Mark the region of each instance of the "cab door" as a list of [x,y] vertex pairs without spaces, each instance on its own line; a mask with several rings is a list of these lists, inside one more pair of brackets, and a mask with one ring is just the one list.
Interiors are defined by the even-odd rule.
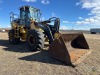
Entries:
[[28,11],[21,11],[20,19],[21,17],[20,23],[21,25],[25,25],[26,27],[30,27],[30,20]]

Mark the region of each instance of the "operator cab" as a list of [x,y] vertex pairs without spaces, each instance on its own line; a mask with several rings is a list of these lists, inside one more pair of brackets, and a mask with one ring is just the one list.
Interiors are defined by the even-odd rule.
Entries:
[[36,22],[39,22],[41,17],[41,13],[39,9],[29,6],[23,6],[19,9],[20,11],[20,16],[16,14],[15,15],[12,11],[10,14],[10,21],[13,22],[20,24],[18,25],[23,25],[24,27],[24,25],[28,27],[30,27],[30,21],[32,20]]
[[41,13],[39,9],[32,7],[28,6],[24,6],[20,8],[20,24],[25,25],[29,27],[30,27],[30,20],[35,20],[33,21],[39,22],[40,21]]

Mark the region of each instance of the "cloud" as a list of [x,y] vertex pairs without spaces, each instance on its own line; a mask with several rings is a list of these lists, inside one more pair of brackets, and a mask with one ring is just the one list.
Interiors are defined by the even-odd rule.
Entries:
[[69,28],[67,26],[63,25],[64,26],[60,26],[60,30],[67,30]]
[[80,5],[80,2],[78,2],[77,1],[76,6]]
[[11,25],[7,25],[7,28],[11,28]]
[[0,4],[1,3],[4,1],[0,0]]
[[[50,2],[49,0],[41,0],[41,3],[46,5],[47,4],[51,3]],[[23,0],[21,1],[30,2],[36,2],[38,0]]]
[[36,2],[38,0],[23,0],[21,1],[30,2]]
[[[4,1],[0,0],[0,4],[2,4],[2,2]],[[0,11],[2,9],[0,6]]]
[[44,21],[45,19],[46,18],[42,17],[41,16],[40,21]]
[[68,21],[63,21],[63,23],[71,23]]
[[99,25],[100,24],[99,20],[100,22],[100,18],[96,16],[92,16],[94,17],[87,18],[82,21],[77,21],[76,24],[79,25],[87,25],[85,24],[89,25],[87,24],[95,25]]
[[56,17],[56,14],[52,12],[52,17]]
[[79,20],[84,19],[82,17],[78,17],[78,19],[81,19]]
[[80,2],[82,6],[82,8],[91,9],[98,7],[100,7],[100,1],[98,0],[80,0]]
[[41,3],[44,4],[49,4],[51,2],[48,0],[41,0]]
[[98,25],[100,25],[100,0],[80,0],[80,2],[75,4],[77,5],[81,5],[82,9],[86,9],[91,11],[86,15],[91,15],[91,17],[89,17],[82,20],[84,21],[78,21],[75,23],[79,25],[83,24],[81,25],[85,24]]

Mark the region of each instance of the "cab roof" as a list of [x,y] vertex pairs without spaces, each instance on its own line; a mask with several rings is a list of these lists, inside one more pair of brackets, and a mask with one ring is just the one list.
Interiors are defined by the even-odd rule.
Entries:
[[29,8],[32,8],[38,11],[40,9],[35,8],[31,6],[23,6],[18,9],[20,10],[24,10],[22,11],[29,10]]

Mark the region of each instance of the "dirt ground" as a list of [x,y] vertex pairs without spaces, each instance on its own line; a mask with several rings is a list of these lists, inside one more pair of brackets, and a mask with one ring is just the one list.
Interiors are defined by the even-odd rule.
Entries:
[[74,67],[63,65],[65,64],[61,62],[52,58],[48,52],[47,50],[44,50],[40,52],[41,51],[33,52],[32,52],[28,50],[25,42],[21,42],[19,45],[15,45],[9,44],[8,39],[7,33],[0,33],[0,75],[100,75],[100,34],[95,34],[97,35],[91,34],[84,34],[86,38],[86,39],[88,42],[91,50],[93,50],[93,52],[89,55],[88,56],[86,59],[77,66],[73,68]]

